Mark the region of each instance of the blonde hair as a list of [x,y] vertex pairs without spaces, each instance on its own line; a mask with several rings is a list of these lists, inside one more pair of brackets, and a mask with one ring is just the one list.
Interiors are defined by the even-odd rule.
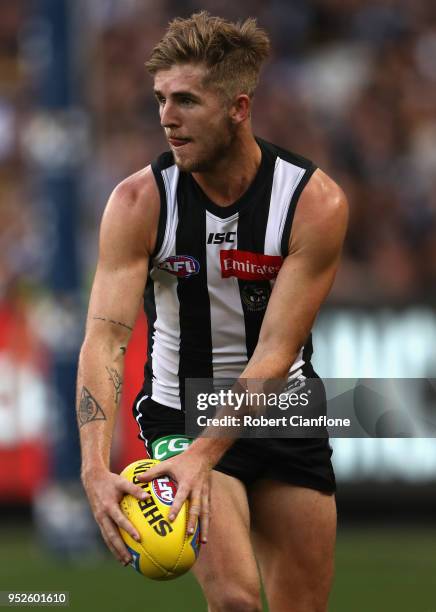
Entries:
[[151,75],[155,75],[158,71],[170,69],[173,65],[191,63],[204,64],[208,69],[204,84],[216,87],[230,97],[243,93],[252,97],[256,88],[262,63],[268,57],[270,49],[270,41],[265,31],[258,27],[255,18],[248,18],[242,23],[232,23],[221,18],[212,16],[205,10],[185,19],[177,18],[171,21],[163,38],[152,51],[150,58],[145,65]]

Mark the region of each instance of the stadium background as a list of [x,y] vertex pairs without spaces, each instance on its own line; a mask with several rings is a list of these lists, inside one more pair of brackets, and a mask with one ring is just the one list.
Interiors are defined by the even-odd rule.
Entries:
[[[236,20],[253,14],[271,34],[274,52],[264,72],[255,102],[254,122],[256,134],[311,158],[343,186],[351,203],[351,220],[343,261],[329,302],[318,321],[314,338],[317,368],[324,377],[355,377],[434,378],[436,335],[434,311],[436,288],[436,7],[431,0],[293,0],[249,1],[206,0],[200,5],[184,0],[2,0],[0,7],[0,512],[0,590],[69,590],[72,610],[119,610],[138,604],[161,610],[194,611],[206,608],[191,577],[163,585],[142,581],[133,571],[119,567],[101,547],[80,489],[78,447],[74,416],[74,377],[88,294],[95,265],[98,223],[108,195],[119,180],[142,167],[165,147],[144,62],[171,17],[186,16],[200,8]],[[375,439],[334,440],[339,512],[337,574],[331,608],[334,612],[363,611],[429,612],[436,610],[434,582],[436,446],[433,439]],[[115,470],[141,454],[129,407],[139,379],[145,324],[140,319],[129,351],[125,390],[113,458]]]

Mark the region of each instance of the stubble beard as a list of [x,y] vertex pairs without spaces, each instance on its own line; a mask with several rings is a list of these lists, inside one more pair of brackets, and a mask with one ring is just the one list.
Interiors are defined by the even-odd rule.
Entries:
[[213,145],[206,145],[204,154],[198,158],[183,160],[177,158],[177,153],[174,153],[174,159],[176,164],[180,171],[190,173],[211,172],[217,165],[228,153],[232,146],[235,136],[235,131],[234,126],[229,122],[218,132],[220,135],[219,140],[215,139]]

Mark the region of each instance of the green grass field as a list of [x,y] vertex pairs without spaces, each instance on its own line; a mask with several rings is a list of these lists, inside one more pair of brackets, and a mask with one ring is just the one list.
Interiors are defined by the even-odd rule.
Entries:
[[[0,590],[65,590],[70,592],[70,610],[85,612],[132,612],[136,610],[159,612],[204,612],[207,608],[199,589],[191,575],[166,583],[157,583],[143,579],[130,568],[123,568],[109,557],[84,562],[78,566],[54,560],[39,551],[29,529],[3,527],[0,531]],[[336,578],[330,606],[330,612],[436,612],[436,529],[415,529],[405,527],[392,529],[371,528],[345,529],[339,532],[336,561]],[[48,608],[32,607],[39,611]]]

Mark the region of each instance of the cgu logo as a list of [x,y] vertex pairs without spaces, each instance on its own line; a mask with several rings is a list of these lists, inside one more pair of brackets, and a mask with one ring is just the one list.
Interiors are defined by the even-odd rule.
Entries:
[[183,278],[187,278],[199,272],[200,266],[199,262],[194,257],[187,255],[176,255],[168,257],[157,265],[158,269],[164,270],[175,276]]
[[182,452],[188,448],[191,442],[188,438],[179,437],[177,438],[173,438],[169,440],[165,439],[160,440],[153,448],[153,455],[155,459],[161,460],[167,458],[174,455],[174,454]]
[[224,242],[231,243],[235,242],[234,236],[237,234],[233,231],[228,232],[218,233],[209,233],[208,237],[207,244],[221,244]]
[[164,477],[157,478],[152,481],[152,486],[155,494],[161,502],[167,505],[171,505],[174,499],[177,489],[175,482],[170,479],[170,478],[166,476]]

